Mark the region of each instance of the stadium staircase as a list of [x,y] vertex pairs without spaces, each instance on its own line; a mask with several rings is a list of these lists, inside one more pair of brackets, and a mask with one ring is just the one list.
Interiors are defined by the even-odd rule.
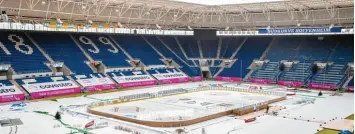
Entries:
[[[182,58],[178,55],[173,50],[168,44],[172,45],[175,41],[172,37],[165,37],[151,36],[147,36],[146,39],[150,41],[152,46],[154,46],[157,51],[162,54],[165,58],[169,58],[173,60],[175,63],[179,65],[179,67],[175,67],[185,73],[187,75],[191,77],[194,76],[199,76],[199,68],[197,67],[195,68],[189,67],[188,61],[183,60],[183,58]],[[190,64],[192,64],[191,61]],[[166,39],[167,38],[169,39]],[[176,51],[176,48],[175,49]]]
[[272,38],[272,39],[268,46],[263,53],[259,59],[260,60],[264,60],[267,55],[272,47],[272,46],[278,42],[279,41],[275,39],[277,38]]
[[344,83],[342,87],[344,89],[348,88],[350,86],[354,86],[354,76],[350,76]]
[[[189,57],[186,52],[182,46],[182,44],[177,36],[174,36],[177,46],[178,45],[180,50],[183,54],[187,61],[188,59],[189,61]],[[196,67],[199,65],[194,61],[192,60],[193,65]]]
[[[272,46],[273,46],[274,43],[277,42],[275,38],[272,38],[270,42],[268,42],[268,44],[266,48],[263,52],[261,56],[256,60],[264,60],[264,59]],[[253,69],[251,70],[243,77],[245,81],[246,80],[250,78],[249,77],[253,74],[254,70]],[[253,60],[250,64],[248,61],[248,65],[251,65],[253,62]]]
[[[232,60],[238,53],[242,47],[245,43],[248,38],[249,37],[241,38],[237,38],[234,37],[230,38],[225,38],[221,39],[221,42],[224,47],[221,47],[222,54],[220,54],[219,58],[228,58]],[[220,68],[216,69],[219,70],[215,73],[213,77],[215,77],[219,75],[225,68],[223,67],[224,68]],[[234,49],[235,48],[237,49]]]
[[[200,56],[199,54],[199,58],[204,58],[203,50],[202,49],[201,42],[199,39],[197,42],[198,49]],[[207,48],[205,46],[202,48]]]
[[133,57],[123,48],[121,46],[111,35],[108,35],[108,36],[114,44],[116,44],[119,49],[127,56],[129,60],[133,60]]
[[224,68],[222,72],[218,75],[220,76],[231,77],[244,78],[248,73],[249,67],[253,61],[255,59],[259,59],[264,51],[268,46],[270,43],[271,39],[268,37],[248,37],[242,46],[239,51],[235,52],[237,53],[235,57],[233,58],[238,59],[234,64],[233,64],[231,68]]
[[[64,33],[46,34],[48,33],[31,33],[30,36],[35,40],[36,40],[39,46],[55,61],[59,61],[63,62],[66,67],[68,67],[71,72],[75,74],[89,74],[94,72],[86,62],[88,61],[88,56],[85,55],[80,48],[76,45],[68,34]],[[60,47],[57,46],[62,46]]]
[[24,33],[28,39],[32,42],[35,47],[36,45],[36,47],[42,54],[43,55],[44,55],[49,62],[53,63],[54,62],[48,54],[39,46],[37,42],[30,37],[27,33]]
[[[161,59],[161,57],[152,47],[148,45],[142,37],[137,35],[120,35],[118,36],[112,36],[120,45],[123,48],[135,59],[139,59],[140,61],[146,65],[150,66],[151,65],[165,65],[165,63],[159,59]],[[136,49],[139,48],[141,49]]]
[[[223,42],[222,38],[218,38],[217,52],[216,57],[218,60],[220,58],[221,52],[222,42],[223,44],[222,40]],[[216,65],[215,64],[215,60],[212,61],[212,66],[218,66],[220,63],[221,62],[217,62]]]
[[[26,98],[27,97],[30,96],[28,92],[19,84],[15,81],[17,80],[7,80],[11,83],[7,83],[10,85],[13,85],[18,88],[21,92],[25,93]],[[0,80],[0,84],[1,83],[4,81],[8,81],[6,80]]]
[[100,61],[108,68],[110,68],[131,67],[131,66],[127,60],[129,60],[129,58],[125,55],[121,49],[117,47],[117,45],[112,42],[110,38],[104,35],[100,35],[100,36],[92,34],[88,34],[86,35],[73,35],[74,39],[75,38],[76,42],[78,42],[80,47],[84,49],[84,55],[85,53],[95,61]]

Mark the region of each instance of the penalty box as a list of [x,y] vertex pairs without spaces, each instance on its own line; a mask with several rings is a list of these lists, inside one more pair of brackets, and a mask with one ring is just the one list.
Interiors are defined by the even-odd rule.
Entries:
[[120,102],[116,100],[105,104],[102,101],[100,104],[88,107],[88,112],[94,114],[126,121],[149,126],[154,127],[176,127],[185,126],[224,116],[232,114],[241,115],[254,111],[254,105],[256,105],[258,110],[265,108],[267,104],[283,100],[287,97],[284,96],[268,94],[242,92],[226,90],[202,90],[204,91],[185,93],[176,95],[145,99],[132,101]]

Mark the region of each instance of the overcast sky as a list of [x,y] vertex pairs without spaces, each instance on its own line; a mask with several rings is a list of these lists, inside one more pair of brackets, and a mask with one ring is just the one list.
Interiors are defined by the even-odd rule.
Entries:
[[229,4],[246,3],[252,3],[263,2],[278,1],[282,1],[280,0],[176,0],[174,1],[179,1],[186,2],[195,3],[209,5],[214,5]]

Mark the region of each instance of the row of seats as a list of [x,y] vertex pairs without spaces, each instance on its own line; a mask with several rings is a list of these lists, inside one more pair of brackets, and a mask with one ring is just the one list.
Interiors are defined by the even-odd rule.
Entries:
[[342,64],[332,64],[334,65],[327,66],[327,67],[323,73],[319,73],[314,76],[311,81],[311,83],[329,84],[335,85],[337,86],[341,86],[346,79],[346,75],[347,75],[345,70],[347,69],[347,66]]
[[203,58],[216,58],[217,56],[218,44],[218,40],[202,40],[201,42],[200,40],[201,51],[202,49]]
[[80,35],[75,34],[74,36],[78,42],[90,56],[91,57],[96,61],[102,61],[108,68],[127,67],[131,66],[128,62],[129,59],[119,47],[107,36],[103,35],[98,35],[100,36],[90,34]]
[[264,64],[260,69],[256,70],[252,73],[251,78],[260,79],[272,80],[272,81],[276,82],[278,76],[280,72],[279,69],[279,62],[268,62]]
[[268,59],[271,61],[275,61],[288,60],[292,58],[301,42],[300,39],[300,37],[275,37],[275,40],[270,49],[267,55],[266,54],[266,59]]
[[300,38],[301,42],[300,45],[296,51],[296,54],[290,59],[293,60],[297,60],[301,62],[305,62],[322,61],[326,61],[328,56],[331,54],[331,50],[335,48],[336,44],[336,41],[335,41],[333,36],[320,37],[314,36],[308,36],[306,37]]
[[16,82],[20,84],[21,85],[25,84],[26,83],[30,84],[41,83],[55,82],[55,81],[59,82],[60,81],[69,81],[69,79],[65,76],[54,76],[52,77],[42,77],[30,78],[20,79],[16,79]]
[[218,75],[220,76],[231,77],[236,77],[243,78],[248,74],[249,70],[248,68],[255,59],[259,59],[271,41],[272,39],[268,37],[248,37],[248,38],[240,49],[237,54],[233,59],[237,59],[237,61],[233,64],[231,68],[224,68],[222,72]]
[[294,65],[293,65],[289,71],[283,72],[280,76],[279,80],[288,81],[294,81],[301,82],[305,83],[310,76],[311,78],[312,73],[311,72],[311,68],[312,64],[310,63],[298,63]]
[[[354,60],[350,53],[353,53],[353,45],[349,45],[348,41],[353,40],[348,36],[327,36],[321,39],[315,36],[305,37],[297,36],[299,37],[222,37],[221,42],[222,46],[218,46],[218,40],[212,41],[195,41],[192,37],[184,36],[177,37],[171,36],[158,36],[122,35],[114,35],[110,36],[106,35],[88,34],[72,34],[79,45],[95,60],[101,60],[108,67],[123,67],[130,66],[127,61],[128,58],[119,47],[120,46],[124,49],[134,58],[141,59],[144,64],[151,65],[159,65],[164,64],[161,60],[163,57],[158,54],[156,50],[166,57],[172,59],[181,66],[181,70],[190,76],[201,76],[201,71],[199,67],[194,67],[194,62],[198,65],[198,61],[191,61],[187,57],[200,57],[200,51],[198,47],[198,42],[200,43],[203,56],[211,58],[216,57],[218,48],[220,48],[220,53],[219,57],[226,58],[238,59],[232,67],[223,69],[219,76],[239,77],[243,78],[249,71],[248,67],[255,59],[259,59],[273,38],[276,38],[266,58],[272,61],[277,61],[282,60],[281,57],[285,60],[298,60],[303,61],[308,60],[309,63],[314,60],[322,60],[326,59],[331,60],[341,59]],[[28,33],[31,38],[55,61],[64,62],[64,64],[76,74],[94,74],[92,70],[88,65],[88,59],[79,47],[67,33]],[[0,34],[8,38],[0,38],[0,40],[7,49],[2,49],[0,56],[0,63],[11,63],[16,72],[38,71],[42,70],[51,71],[44,63],[48,61],[24,33],[16,32],[1,32]],[[308,72],[298,73],[292,70],[283,74],[281,79],[304,79],[300,76],[308,76]],[[230,57],[242,43],[244,39],[246,41],[235,57]],[[259,76],[266,77],[261,75],[263,70],[258,70],[251,77]],[[210,68],[212,75],[222,68]],[[187,55],[185,56],[179,45],[180,45]],[[338,38],[344,39],[346,41],[337,41]],[[216,61],[215,65],[220,64]],[[341,54],[340,51],[346,51]],[[279,51],[279,56],[276,55]]]
[[5,86],[12,86],[13,84],[8,80],[0,80],[0,87]]
[[50,68],[43,63],[48,63],[48,61],[37,48],[27,37],[24,33],[16,32],[0,32],[0,41],[3,46],[3,48],[0,44],[0,64],[11,64],[11,66],[17,74],[28,73],[50,72],[51,72]]
[[84,61],[88,61],[86,57],[83,53],[78,46],[76,46],[71,38],[68,34],[58,33],[58,34],[38,33],[30,33],[30,35],[40,46],[54,61],[59,61],[64,63],[73,73],[78,74],[88,74],[93,73],[91,68]]

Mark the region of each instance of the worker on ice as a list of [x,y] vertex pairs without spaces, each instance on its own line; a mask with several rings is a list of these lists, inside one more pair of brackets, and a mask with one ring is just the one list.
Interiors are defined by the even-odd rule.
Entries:
[[268,113],[269,109],[269,105],[267,105],[266,109],[266,113]]
[[254,112],[258,111],[257,110],[257,104],[254,104]]

